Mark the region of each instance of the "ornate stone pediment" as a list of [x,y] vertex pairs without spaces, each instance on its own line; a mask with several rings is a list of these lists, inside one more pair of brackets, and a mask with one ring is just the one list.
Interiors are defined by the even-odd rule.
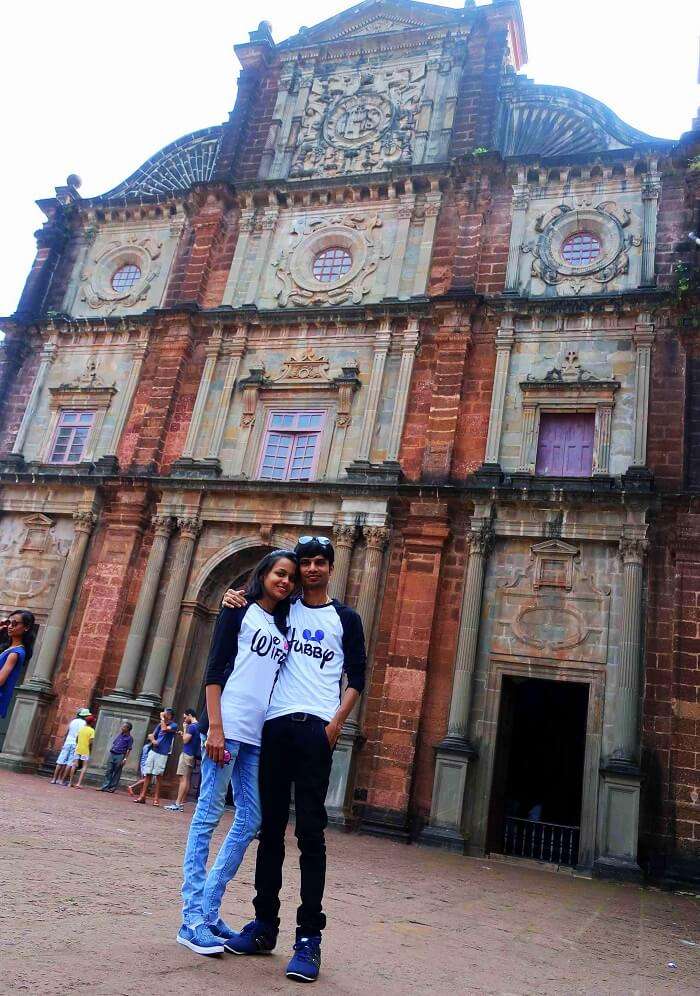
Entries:
[[582,568],[580,548],[557,539],[551,539],[531,546],[529,559],[524,570],[516,572],[512,578],[503,580],[498,587],[492,653],[589,661],[602,664],[607,660],[608,625],[611,587],[597,584]]
[[64,383],[58,386],[49,388],[50,400],[50,407],[54,409],[64,407],[93,408],[108,408],[112,397],[116,392],[115,384],[107,385],[99,375],[97,368],[97,361],[93,356],[87,360],[85,370],[72,382]]
[[329,369],[329,362],[326,357],[315,354],[313,348],[309,348],[297,358],[293,356],[283,363],[280,373],[273,381],[274,385],[285,384],[291,386],[302,386],[310,384],[330,384],[328,373]]

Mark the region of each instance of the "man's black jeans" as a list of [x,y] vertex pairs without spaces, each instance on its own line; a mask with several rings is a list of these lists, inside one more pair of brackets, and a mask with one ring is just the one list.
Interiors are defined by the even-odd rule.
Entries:
[[327,822],[325,802],[331,768],[332,753],[322,720],[305,714],[296,713],[267,721],[263,728],[260,765],[260,785],[262,820],[256,866],[254,907],[258,919],[275,926],[279,924],[279,894],[282,883],[282,870],[285,854],[284,836],[288,821],[292,782],[295,787],[295,832],[300,852],[301,888],[301,903],[297,912],[297,923],[302,935],[317,935],[325,928],[326,918],[322,910],[326,865],[326,852],[324,832]]

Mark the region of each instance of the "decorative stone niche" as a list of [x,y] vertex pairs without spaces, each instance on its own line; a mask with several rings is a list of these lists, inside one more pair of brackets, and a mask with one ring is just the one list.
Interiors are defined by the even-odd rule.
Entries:
[[5,531],[11,530],[10,536],[5,535],[0,546],[0,555],[2,566],[0,585],[0,600],[5,606],[29,605],[33,611],[44,612],[50,608],[70,544],[70,538],[60,539],[55,535],[56,522],[42,513],[35,513],[19,519],[13,516],[5,518]]
[[615,394],[620,387],[620,382],[613,379],[601,379],[582,367],[576,352],[570,350],[565,355],[559,367],[552,368],[540,380],[531,376],[519,384],[522,398],[522,431],[518,472],[534,474],[535,470],[540,423],[540,416],[544,413],[567,414],[595,414],[595,424],[592,472],[594,476],[607,476],[610,471],[611,428]]
[[571,660],[605,664],[607,660],[609,614],[611,589],[607,585],[599,586],[582,569],[580,548],[554,538],[532,546],[529,561],[524,571],[498,584],[491,653]]

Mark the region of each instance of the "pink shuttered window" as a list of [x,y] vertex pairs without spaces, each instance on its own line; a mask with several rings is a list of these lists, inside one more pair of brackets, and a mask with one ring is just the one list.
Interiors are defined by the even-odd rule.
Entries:
[[315,469],[318,452],[318,445],[323,425],[324,412],[288,411],[270,413],[264,442],[259,475],[261,479],[303,481],[310,480]]
[[594,414],[541,414],[536,466],[536,474],[548,476],[586,477],[591,476],[592,471],[595,418]]

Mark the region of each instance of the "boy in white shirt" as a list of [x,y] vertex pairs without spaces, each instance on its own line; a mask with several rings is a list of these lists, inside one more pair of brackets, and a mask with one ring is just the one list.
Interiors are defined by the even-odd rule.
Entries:
[[75,759],[78,732],[86,725],[86,719],[90,714],[90,710],[86,708],[81,708],[69,725],[66,737],[58,757],[54,772],[50,784],[58,784],[64,787],[68,786],[73,763]]

